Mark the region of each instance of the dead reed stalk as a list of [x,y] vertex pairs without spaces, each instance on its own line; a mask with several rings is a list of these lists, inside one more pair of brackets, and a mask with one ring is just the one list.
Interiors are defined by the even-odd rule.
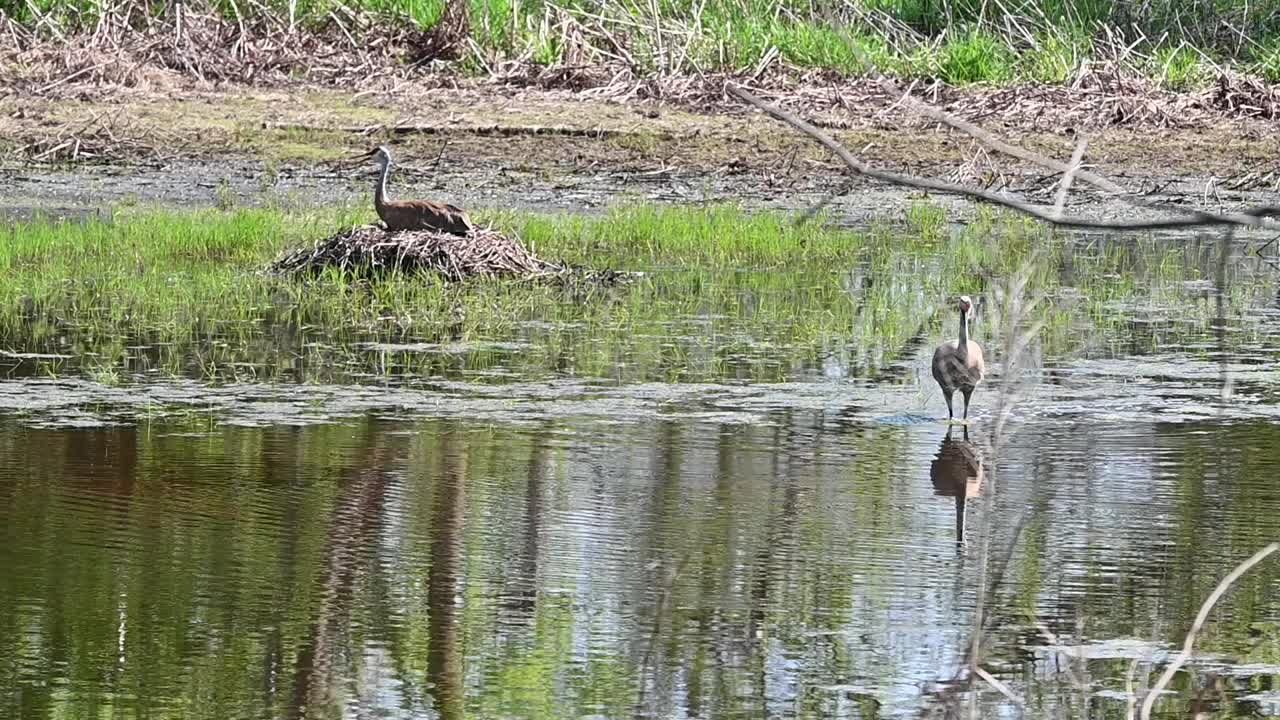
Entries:
[[1236,566],[1234,570],[1222,579],[1203,603],[1190,629],[1185,637],[1182,650],[1168,666],[1144,698],[1141,708],[1140,716],[1141,720],[1149,720],[1155,701],[1181,667],[1189,660],[1199,633],[1213,608],[1237,580],[1255,566],[1280,548],[1280,543],[1274,542],[1262,548]]

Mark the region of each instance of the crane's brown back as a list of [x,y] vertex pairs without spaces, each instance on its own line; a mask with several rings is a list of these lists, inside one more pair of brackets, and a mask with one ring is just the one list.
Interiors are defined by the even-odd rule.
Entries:
[[971,391],[985,377],[985,366],[982,348],[975,341],[967,340],[962,351],[957,340],[950,340],[940,345],[935,351],[932,362],[932,375],[945,391],[953,392],[967,388]]
[[393,231],[408,230],[425,230],[462,235],[468,234],[475,226],[464,210],[450,204],[423,199],[375,203],[375,208],[388,229]]

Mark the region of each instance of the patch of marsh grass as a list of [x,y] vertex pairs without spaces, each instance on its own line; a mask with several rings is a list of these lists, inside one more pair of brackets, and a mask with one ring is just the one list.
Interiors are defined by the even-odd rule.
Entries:
[[970,28],[962,32],[948,36],[939,49],[937,57],[937,75],[944,81],[954,85],[964,85],[976,83],[1000,83],[1013,78],[1015,71],[1015,53],[1003,40],[993,34],[977,28]]
[[[1205,333],[1210,310],[1178,301],[1187,279],[1202,279],[1204,262],[1175,254],[1170,245],[1115,242],[1081,249],[1026,219],[983,210],[971,224],[953,226],[935,206],[915,203],[901,217],[854,231],[814,221],[798,226],[787,213],[749,213],[735,206],[620,206],[600,216],[499,213],[486,218],[516,232],[541,255],[591,267],[645,271],[641,279],[615,288],[484,280],[448,285],[431,278],[391,276],[371,285],[330,272],[304,282],[260,273],[279,252],[369,218],[366,209],[187,211],[126,208],[105,221],[20,223],[5,230],[0,254],[0,347],[15,352],[71,356],[25,364],[22,373],[85,373],[127,381],[157,373],[218,379],[340,381],[371,376],[533,378],[569,373],[626,380],[709,380],[726,377],[771,381],[822,373],[832,362],[861,375],[907,359],[915,339],[946,332],[944,306],[958,293],[981,297],[1016,271],[1038,247],[1028,286],[1047,329],[1040,340],[1045,355],[1069,354],[1084,342],[1123,342],[1134,306],[1156,304],[1182,319],[1172,333]],[[461,350],[430,352],[393,349],[423,342]],[[1232,297],[1233,306],[1256,301],[1252,289]]]
[[1280,38],[1276,38],[1267,43],[1259,45],[1253,48],[1251,55],[1250,69],[1270,82],[1280,82]]
[[1093,54],[1091,35],[1082,28],[1043,29],[1032,36],[1032,48],[1021,54],[1019,59],[1021,75],[1037,82],[1049,84],[1064,84],[1075,78],[1084,64]]
[[1164,88],[1175,91],[1184,91],[1203,86],[1212,80],[1215,75],[1212,65],[1201,52],[1185,44],[1174,46],[1167,46],[1156,49],[1152,56],[1153,74]]

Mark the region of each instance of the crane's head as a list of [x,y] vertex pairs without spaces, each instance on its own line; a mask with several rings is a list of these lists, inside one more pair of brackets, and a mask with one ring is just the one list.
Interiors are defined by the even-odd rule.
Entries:
[[379,146],[359,156],[360,159],[371,158],[380,166],[389,166],[391,163],[391,155],[389,149],[384,146]]
[[959,297],[958,303],[960,309],[968,318],[972,319],[974,315],[973,303],[970,297],[965,295]]

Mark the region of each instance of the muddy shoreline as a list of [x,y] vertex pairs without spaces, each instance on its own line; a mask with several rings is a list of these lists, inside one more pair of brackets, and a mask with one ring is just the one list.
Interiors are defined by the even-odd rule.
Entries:
[[[423,91],[404,104],[404,94],[306,89],[155,93],[126,92],[104,99],[0,99],[0,217],[81,216],[128,204],[187,206],[320,205],[365,201],[373,169],[347,159],[377,142],[395,146],[400,162],[393,181],[399,194],[438,197],[479,210],[589,211],[624,201],[690,202],[737,201],[748,207],[803,210],[828,200],[834,221],[855,224],[890,215],[927,196],[960,222],[976,211],[976,203],[846,177],[835,159],[811,141],[758,114],[709,109],[705,114],[646,101],[630,103],[557,91],[481,89]],[[1273,201],[1280,187],[1280,141],[1255,121],[1225,121],[1199,129],[1101,128],[1091,130],[1087,162],[1124,185],[1176,203],[1226,210]],[[883,108],[852,108],[818,116],[844,144],[878,167],[1004,190],[1037,201],[1050,201],[1056,179],[1044,171],[991,156],[969,138],[912,119],[886,116]],[[1011,141],[1065,160],[1075,142],[1075,134],[993,123],[986,127]],[[1116,216],[1132,212],[1128,206],[1077,187],[1070,203],[1089,215]]]

